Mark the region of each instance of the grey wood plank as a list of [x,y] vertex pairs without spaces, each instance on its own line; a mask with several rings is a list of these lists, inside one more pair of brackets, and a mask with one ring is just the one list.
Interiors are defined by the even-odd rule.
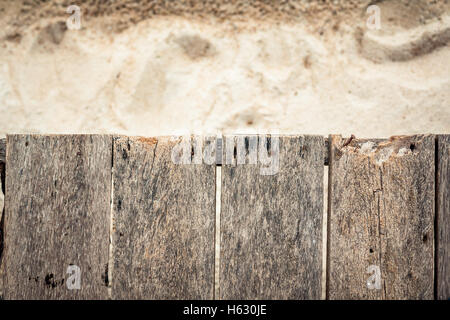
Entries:
[[437,255],[437,272],[436,276],[437,292],[437,298],[441,300],[446,300],[450,299],[450,135],[438,135],[437,140],[437,207],[436,217],[437,223],[436,235]]
[[6,147],[6,139],[0,139],[0,183],[1,187],[0,192],[1,192],[0,205],[0,300],[3,299],[3,266],[2,262],[3,252],[3,227],[4,205],[5,181],[5,169]]
[[[112,299],[213,299],[214,281],[215,179],[215,154],[209,164],[202,161],[198,164],[177,164],[172,161],[172,150],[181,143],[179,138],[173,139],[168,137],[148,138],[116,137],[114,144],[114,162],[113,243],[114,265],[112,280]],[[191,157],[191,147],[188,151],[189,161]],[[214,138],[209,147],[216,145]],[[193,158],[200,154],[195,150]],[[198,136],[194,139],[204,139]]]
[[[244,140],[244,150],[234,149],[233,145],[243,137],[226,135],[224,151],[231,150],[232,160],[226,153],[222,171],[220,287],[220,299],[321,299],[323,190],[324,156],[324,138],[317,136],[271,136],[269,145],[265,136],[250,136]],[[260,169],[270,166],[270,162],[260,162],[268,148],[274,160],[278,154],[278,170],[273,170],[268,174]],[[258,152],[257,163],[251,159],[256,143],[265,148]]]
[[6,139],[0,139],[0,163],[4,163],[6,158]]
[[[5,210],[5,249],[4,253],[5,273],[5,299],[106,299],[108,295],[104,278],[109,256],[109,238],[110,214],[112,137],[101,135],[8,135],[7,140],[7,162]],[[67,274],[70,264],[80,267],[80,289],[73,289],[73,271]]]
[[[339,136],[331,136],[331,145],[329,185],[329,198],[327,291],[329,299],[433,299],[434,259],[434,160],[435,156],[434,135],[393,137],[386,141],[374,140],[344,140]],[[377,267],[380,272],[380,285],[375,288]]]

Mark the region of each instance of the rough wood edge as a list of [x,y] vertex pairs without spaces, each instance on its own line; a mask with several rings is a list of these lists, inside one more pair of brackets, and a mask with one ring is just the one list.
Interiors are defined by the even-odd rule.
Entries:
[[[222,166],[223,156],[223,150],[222,152],[223,144],[223,138],[218,137],[216,141],[216,150],[218,150],[217,154],[216,155],[216,165],[218,166]],[[324,166],[328,166],[329,164],[329,138],[327,137],[323,137],[324,143]],[[249,136],[254,134],[232,134],[230,135],[237,136],[241,136],[239,135],[245,136]],[[282,135],[281,133],[280,137],[288,136],[290,135]]]
[[[4,138],[0,139],[0,163],[5,163],[6,161],[6,140],[7,139]],[[324,165],[328,166],[329,164],[329,157],[328,153],[329,147],[329,139],[328,137],[324,137]],[[216,165],[220,166],[222,165],[221,152],[217,152],[217,158]],[[221,138],[217,138],[217,147],[220,151],[223,143]],[[125,136],[127,135],[111,135],[114,137],[118,137]],[[281,135],[279,136],[283,136],[285,135]]]

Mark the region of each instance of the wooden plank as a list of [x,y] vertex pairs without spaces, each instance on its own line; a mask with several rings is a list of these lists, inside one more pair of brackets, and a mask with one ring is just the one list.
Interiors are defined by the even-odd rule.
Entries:
[[436,281],[437,287],[437,298],[441,300],[446,300],[450,299],[450,135],[441,135],[437,137],[437,209],[436,215],[437,227],[436,241],[437,249],[436,253],[437,261],[437,277]]
[[0,163],[4,163],[6,158],[6,139],[0,139]]
[[[270,145],[264,136],[252,136],[245,138],[237,136],[225,136],[225,159],[222,169],[221,231],[220,284],[220,299],[320,299],[321,294],[322,230],[324,154],[324,138],[317,136],[275,136],[270,138]],[[258,151],[257,164],[252,156],[256,145],[263,147]],[[269,148],[273,162],[263,161],[267,156]],[[276,168],[270,172],[260,170],[266,167]],[[235,143],[245,147],[232,148]],[[278,154],[278,167],[275,165]]]
[[[197,157],[198,153],[195,148],[194,161],[199,164],[177,164],[172,161],[172,151],[180,145],[181,140],[166,137],[154,138],[138,138],[116,137],[114,144],[114,165],[113,240],[114,264],[112,283],[112,299],[212,299],[214,282],[215,178],[215,156],[206,163]],[[191,148],[189,147],[187,157],[191,161]],[[215,146],[214,138],[209,147]]]
[[[328,271],[327,291],[329,299],[433,299],[434,237],[434,135],[394,137],[386,141],[374,140],[345,140],[338,136],[331,136],[329,220],[328,225]],[[378,269],[381,274],[377,276]]]
[[[109,238],[110,214],[112,140],[111,136],[95,135],[8,135],[7,140],[7,162],[5,212],[5,299],[104,299],[108,297],[104,278],[109,256]],[[72,265],[78,266],[80,270],[80,289],[76,289],[77,285],[75,272]]]
[[6,147],[6,139],[0,139],[0,182],[1,188],[0,193],[1,191],[0,206],[0,300],[4,299],[3,298],[3,266],[2,262],[3,252],[3,229],[4,205],[5,183],[5,169]]
[[[6,151],[6,139],[0,139],[0,179],[1,191],[4,195],[5,191],[5,171]],[[0,240],[1,242],[1,238],[0,236]],[[1,215],[0,217],[1,219]],[[0,231],[1,233],[1,229]],[[1,257],[1,253],[0,255]]]

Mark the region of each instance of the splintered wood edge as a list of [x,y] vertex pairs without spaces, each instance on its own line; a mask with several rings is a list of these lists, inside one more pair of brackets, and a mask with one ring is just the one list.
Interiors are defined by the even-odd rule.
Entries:
[[[222,164],[223,158],[222,160],[223,152],[223,137],[221,138],[218,137],[216,140],[216,150],[218,150],[216,158],[216,165],[218,166],[222,166]],[[324,166],[328,166],[329,164],[329,138],[327,137],[323,137],[324,143]],[[248,136],[253,135],[255,134],[230,134],[233,136]],[[286,136],[290,136],[288,135],[278,135],[281,137]]]
[[[325,150],[324,155],[324,165],[327,166],[329,165],[329,150],[330,144],[329,146],[330,137],[324,137],[324,146]],[[2,138],[0,141],[0,162],[6,162],[6,139]],[[361,142],[364,141],[371,141],[377,143],[384,141],[388,141],[390,138],[382,139],[365,139],[353,138],[356,140]],[[143,140],[157,140],[162,137],[157,136],[157,137],[148,138],[138,137]],[[222,146],[222,138],[217,138],[217,145],[220,149]],[[114,135],[115,138],[122,137],[129,137],[124,135]],[[218,158],[217,165],[221,166],[221,159]],[[350,137],[346,138],[342,140],[347,141],[352,138]],[[439,135],[436,135],[436,139],[437,137]],[[334,136],[333,134],[330,136]]]
[[[4,138],[0,139],[0,163],[5,163],[6,161],[6,140],[7,139]],[[329,137],[324,137],[324,146],[325,150],[324,155],[324,165],[327,166],[329,165]],[[390,140],[388,139],[359,139],[355,138],[355,140],[361,141],[365,141],[380,142]],[[222,143],[223,143],[221,138],[217,138],[217,145],[219,149],[222,147]],[[140,137],[138,138],[150,140],[156,140],[161,137],[146,138]],[[219,156],[217,159],[217,165],[221,166],[221,160]],[[127,137],[129,136],[116,135],[115,138],[122,137]],[[346,141],[351,138],[350,137],[346,139],[343,140]]]

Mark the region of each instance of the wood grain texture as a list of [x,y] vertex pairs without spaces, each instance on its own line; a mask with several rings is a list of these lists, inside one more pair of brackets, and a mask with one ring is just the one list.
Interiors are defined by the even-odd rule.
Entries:
[[[9,135],[7,139],[7,164],[5,210],[5,250],[4,254],[5,272],[5,299],[104,299],[108,297],[104,277],[108,261],[109,249],[112,141],[112,136],[94,135],[60,135],[56,136],[36,135]],[[81,269],[81,289],[69,290],[67,286],[67,268],[73,264]]]
[[[393,137],[388,141],[344,140],[339,136],[331,136],[331,145],[328,238],[328,271],[327,291],[329,299],[433,299],[434,259],[434,170],[435,148],[434,135],[427,136]],[[367,283],[373,273],[367,271],[370,265],[379,266],[381,273],[381,289],[369,289]]]
[[441,300],[446,300],[450,299],[450,135],[441,135],[437,137],[437,214],[437,232],[436,236],[437,252],[437,279],[437,298]]
[[3,252],[3,230],[4,204],[5,182],[5,169],[6,147],[6,139],[0,139],[0,180],[1,190],[0,190],[2,198],[0,198],[0,300],[4,299],[3,298],[3,266],[2,262]]
[[0,163],[4,163],[6,158],[6,139],[0,139]]
[[[245,149],[242,154],[245,158],[245,164],[236,164],[240,153],[239,148],[233,152],[236,156],[230,161],[226,156],[222,170],[221,233],[220,282],[220,299],[320,299],[321,289],[322,235],[324,152],[324,138],[317,136],[279,136],[279,169],[271,175],[262,175],[260,169],[268,166],[261,163],[259,151],[257,164],[251,164],[250,157],[252,148],[257,144],[268,147],[271,151],[271,155],[275,156],[277,152],[275,137],[271,137],[269,145],[265,136],[254,136],[244,140]],[[226,136],[224,140],[224,153],[228,149],[233,150],[233,140],[242,139],[237,136]]]
[[[181,140],[166,137],[152,138],[138,138],[116,137],[114,144],[114,162],[113,243],[114,265],[112,281],[112,299],[213,299],[214,281],[215,179],[215,168],[214,161],[210,164],[176,164],[172,161],[171,152]],[[215,146],[214,138],[210,146]],[[191,158],[191,148],[189,148],[189,158]]]

